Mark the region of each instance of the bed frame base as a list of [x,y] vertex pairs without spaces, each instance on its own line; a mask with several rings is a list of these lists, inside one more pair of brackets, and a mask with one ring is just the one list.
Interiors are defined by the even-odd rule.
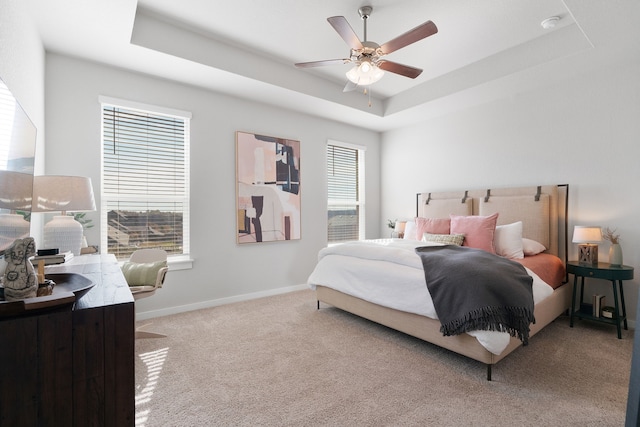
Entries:
[[[451,336],[443,336],[440,330],[440,321],[420,315],[401,311],[382,306],[354,297],[327,287],[316,285],[317,308],[320,309],[320,302],[324,303],[431,343],[486,364],[487,368],[487,380],[491,381],[492,366],[522,345],[521,341],[512,337],[509,344],[500,355],[495,355],[487,350],[473,337],[467,334]],[[544,327],[568,310],[571,303],[572,287],[571,283],[567,283],[555,290],[553,294],[543,301],[536,305],[534,312],[536,323],[531,325],[530,336],[532,337]]]

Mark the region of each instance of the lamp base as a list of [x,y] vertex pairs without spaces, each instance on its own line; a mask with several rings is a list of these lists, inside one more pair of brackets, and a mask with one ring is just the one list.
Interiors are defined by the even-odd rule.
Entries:
[[73,216],[61,216],[56,216],[44,226],[44,230],[43,234],[44,240],[44,249],[51,249],[58,248],[60,253],[71,251],[75,256],[80,255],[83,233],[83,228],[81,224],[75,220]]
[[17,239],[28,237],[30,233],[30,222],[26,221],[22,215],[16,214],[0,214],[0,250],[5,250]]
[[592,244],[578,244],[579,256],[579,262],[585,264],[593,265],[598,264],[598,245]]

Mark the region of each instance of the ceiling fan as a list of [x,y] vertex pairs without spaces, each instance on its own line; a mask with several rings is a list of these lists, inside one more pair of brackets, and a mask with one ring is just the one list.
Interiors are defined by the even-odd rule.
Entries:
[[349,58],[296,63],[295,66],[299,68],[305,68],[339,64],[355,63],[354,67],[345,74],[349,80],[344,91],[352,90],[359,86],[367,86],[378,81],[386,71],[414,79],[422,73],[421,69],[382,59],[386,55],[438,32],[437,27],[432,21],[428,21],[381,45],[367,40],[367,21],[373,9],[371,6],[363,6],[357,10],[364,22],[364,42],[360,40],[344,16],[330,16],[327,20],[350,48]]

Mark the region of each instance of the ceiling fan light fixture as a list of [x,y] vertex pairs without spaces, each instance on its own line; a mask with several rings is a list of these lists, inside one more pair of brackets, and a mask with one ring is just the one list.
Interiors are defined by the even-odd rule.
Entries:
[[383,59],[382,57],[439,32],[437,26],[431,21],[427,21],[391,40],[381,45],[367,40],[367,22],[373,9],[371,6],[363,6],[358,11],[364,23],[364,41],[360,39],[344,16],[332,16],[326,19],[350,49],[348,58],[296,63],[295,66],[299,68],[307,68],[328,65],[352,63],[356,65],[345,74],[349,81],[343,91],[348,92],[359,86],[368,86],[380,80],[384,75],[384,71],[413,79],[417,78],[424,70]]
[[360,64],[355,66],[346,73],[347,78],[353,83],[360,86],[367,86],[378,81],[383,77],[384,73],[378,66],[368,61],[362,61]]

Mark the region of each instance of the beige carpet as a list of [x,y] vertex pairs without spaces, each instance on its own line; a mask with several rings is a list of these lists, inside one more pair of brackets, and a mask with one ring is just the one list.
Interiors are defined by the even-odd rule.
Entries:
[[486,367],[482,364],[325,305],[318,312],[313,291],[298,292],[155,319],[149,329],[167,334],[167,338],[136,340],[136,426],[529,426],[624,426],[632,346],[633,331],[623,331],[623,340],[618,340],[613,326],[582,321],[569,328],[567,317],[561,317],[531,339],[530,345],[520,349],[493,367],[493,382],[486,381]]

